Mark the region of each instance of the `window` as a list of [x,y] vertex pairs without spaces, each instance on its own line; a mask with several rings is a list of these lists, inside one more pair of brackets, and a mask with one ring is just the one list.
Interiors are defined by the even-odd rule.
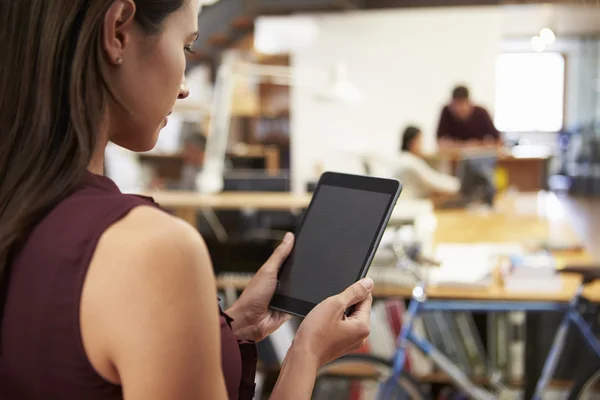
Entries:
[[564,110],[565,68],[565,58],[558,53],[516,53],[498,55],[496,67],[496,96],[495,125],[501,132],[557,132],[563,128]]

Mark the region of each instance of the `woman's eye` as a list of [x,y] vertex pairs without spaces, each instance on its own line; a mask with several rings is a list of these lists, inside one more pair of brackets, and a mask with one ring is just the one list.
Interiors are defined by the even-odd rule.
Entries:
[[186,53],[191,54],[195,54],[191,45],[188,45],[187,47],[186,45],[184,49]]

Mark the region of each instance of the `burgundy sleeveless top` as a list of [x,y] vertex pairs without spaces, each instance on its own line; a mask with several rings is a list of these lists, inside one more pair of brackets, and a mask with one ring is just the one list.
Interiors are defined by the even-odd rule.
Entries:
[[[58,205],[33,230],[22,249],[13,261],[4,318],[1,329],[0,366],[0,400],[119,400],[123,399],[121,388],[106,381],[94,370],[85,353],[81,337],[79,315],[82,286],[98,240],[106,229],[139,205],[156,205],[151,199],[122,194],[110,179],[88,173],[79,189]],[[230,399],[250,400],[253,396],[256,361],[256,346],[235,337],[231,329],[231,319],[221,311],[222,367]]]

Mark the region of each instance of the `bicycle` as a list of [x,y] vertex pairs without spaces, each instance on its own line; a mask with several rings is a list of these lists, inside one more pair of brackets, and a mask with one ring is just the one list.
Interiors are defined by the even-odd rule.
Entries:
[[[414,257],[399,257],[403,266],[416,276],[418,284],[414,287],[408,308],[403,318],[404,322],[399,336],[397,350],[391,361],[365,354],[349,354],[323,367],[319,372],[319,376],[336,375],[338,371],[358,371],[367,378],[373,380],[376,387],[372,390],[377,400],[405,399],[424,400],[429,399],[416,379],[410,376],[404,369],[407,356],[407,346],[409,342],[415,346],[432,361],[437,368],[447,375],[452,383],[471,399],[478,400],[491,400],[499,398],[497,394],[473,383],[463,371],[431,343],[413,332],[413,321],[420,312],[435,311],[488,312],[532,311],[544,312],[555,311],[565,312],[564,317],[555,335],[532,399],[540,400],[552,378],[564,346],[567,334],[571,325],[575,325],[585,341],[600,361],[600,342],[577,309],[584,300],[583,291],[585,286],[600,279],[600,268],[575,267],[565,268],[561,272],[578,274],[582,276],[582,282],[575,295],[569,303],[544,302],[427,300],[426,283],[413,265]],[[595,369],[588,372],[575,383],[568,399],[574,400],[600,399],[600,369]]]

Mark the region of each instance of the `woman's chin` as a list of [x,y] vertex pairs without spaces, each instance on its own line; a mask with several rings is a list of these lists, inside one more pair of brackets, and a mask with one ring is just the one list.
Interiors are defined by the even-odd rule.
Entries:
[[138,140],[111,140],[117,145],[133,152],[147,152],[152,150],[156,145],[158,139],[158,135],[159,131],[158,130],[150,136],[143,138],[145,140],[140,140],[141,138],[135,138]]

